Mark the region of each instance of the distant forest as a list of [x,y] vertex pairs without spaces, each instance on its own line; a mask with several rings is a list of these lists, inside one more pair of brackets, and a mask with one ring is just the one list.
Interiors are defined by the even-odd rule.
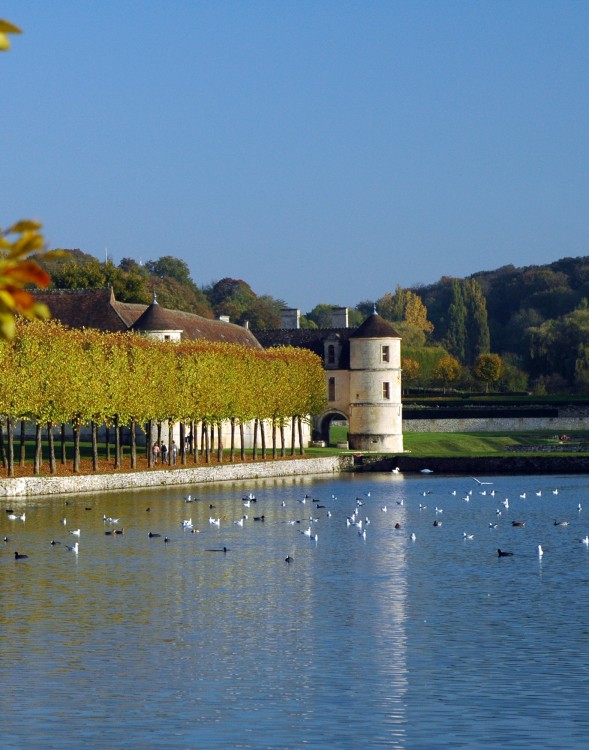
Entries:
[[[528,391],[536,393],[589,393],[589,261],[587,257],[567,258],[546,265],[517,268],[512,265],[462,278],[444,277],[434,284],[404,289],[398,286],[377,299],[364,300],[349,308],[350,326],[358,326],[375,307],[381,316],[393,322],[403,339],[404,386],[415,388],[472,389],[484,384],[498,391]],[[244,280],[225,278],[202,287],[194,283],[186,262],[169,255],[141,264],[127,257],[117,265],[110,261],[103,262],[79,250],[69,250],[67,257],[46,264],[55,288],[91,288],[111,286],[118,300],[150,304],[155,290],[159,302],[165,307],[194,313],[209,318],[228,316],[233,323],[248,324],[253,330],[280,327],[280,309],[289,306],[282,300],[266,295],[257,295]],[[329,328],[333,304],[322,303],[301,315],[301,326],[308,328]]]

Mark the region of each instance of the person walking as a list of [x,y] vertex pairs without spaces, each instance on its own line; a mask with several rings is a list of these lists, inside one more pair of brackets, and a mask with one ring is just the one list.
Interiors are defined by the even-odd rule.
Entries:
[[153,459],[154,464],[157,464],[159,460],[160,454],[160,447],[158,442],[155,442],[152,449]]

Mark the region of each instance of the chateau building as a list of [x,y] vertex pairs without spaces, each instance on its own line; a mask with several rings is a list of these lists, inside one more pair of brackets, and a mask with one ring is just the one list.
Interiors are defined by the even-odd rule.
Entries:
[[[313,435],[316,439],[328,441],[330,423],[334,420],[347,420],[349,427],[348,440],[350,449],[363,451],[401,452],[403,448],[401,390],[401,338],[392,325],[374,312],[356,329],[348,327],[347,308],[333,308],[332,327],[325,329],[301,329],[299,309],[282,310],[280,329],[252,331],[224,320],[211,320],[189,313],[167,309],[160,306],[155,296],[151,306],[117,301],[111,288],[67,290],[60,289],[35,292],[35,297],[49,306],[53,317],[71,328],[93,328],[104,331],[133,331],[160,340],[174,341],[203,339],[244,345],[255,348],[285,345],[309,349],[322,358],[325,374],[327,409],[314,418]],[[253,430],[250,424],[245,434],[248,448],[251,444]],[[310,428],[306,438],[311,437]]]
[[334,420],[347,420],[349,425],[348,440],[350,449],[366,451],[403,452],[401,389],[401,338],[392,325],[375,312],[364,321],[360,327],[352,329],[347,326],[347,308],[334,308],[333,327],[328,329],[302,329],[298,327],[300,315],[298,310],[284,310],[281,329],[254,331],[263,347],[287,345],[311,349],[321,357],[324,363],[328,408],[314,420],[314,434],[317,439],[328,440],[330,422]]

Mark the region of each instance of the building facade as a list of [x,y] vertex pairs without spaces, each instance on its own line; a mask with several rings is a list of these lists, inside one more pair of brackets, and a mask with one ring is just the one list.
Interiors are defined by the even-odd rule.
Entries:
[[325,370],[327,407],[314,421],[314,439],[328,441],[330,423],[335,420],[346,420],[348,424],[348,441],[350,449],[361,451],[403,452],[401,388],[401,338],[392,325],[374,312],[355,330],[347,326],[347,308],[334,308],[333,327],[326,329],[302,329],[298,327],[299,316],[288,310],[282,319],[283,328],[270,331],[259,330],[254,332],[263,347],[282,345],[296,346],[312,350],[322,358]]

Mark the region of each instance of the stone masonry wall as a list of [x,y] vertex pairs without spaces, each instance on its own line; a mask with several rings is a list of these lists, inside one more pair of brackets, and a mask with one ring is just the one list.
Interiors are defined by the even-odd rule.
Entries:
[[72,494],[179,485],[223,482],[263,478],[335,473],[345,470],[352,461],[351,457],[332,456],[330,457],[292,459],[244,464],[227,464],[219,466],[201,466],[188,469],[158,470],[147,472],[75,476],[67,477],[35,477],[0,479],[0,498],[62,494]]
[[570,431],[589,430],[589,417],[527,418],[494,418],[490,416],[485,418],[443,419],[417,419],[403,420],[403,431],[407,433],[416,432],[433,432],[437,433],[446,432],[496,432],[548,430],[558,434]]

